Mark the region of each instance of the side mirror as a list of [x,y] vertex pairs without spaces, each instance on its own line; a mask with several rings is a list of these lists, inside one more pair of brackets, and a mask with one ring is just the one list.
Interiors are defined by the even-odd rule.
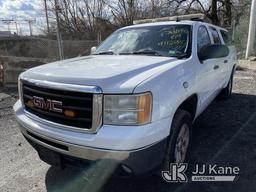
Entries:
[[227,57],[229,54],[229,49],[226,45],[218,44],[213,44],[215,45],[210,45],[204,48],[202,48],[198,55],[200,61],[206,60],[209,59],[220,58]]
[[95,53],[97,48],[95,46],[91,48],[91,54],[94,54]]

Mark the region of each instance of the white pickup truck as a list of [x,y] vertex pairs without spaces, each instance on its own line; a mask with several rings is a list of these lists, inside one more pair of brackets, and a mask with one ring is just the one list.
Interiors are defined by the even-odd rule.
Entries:
[[191,139],[192,125],[195,120],[217,96],[227,99],[232,93],[232,81],[236,63],[236,52],[234,47],[229,45],[227,30],[201,21],[189,20],[165,21],[158,22],[155,18],[152,23],[148,21],[119,29],[109,37],[90,55],[52,63],[33,68],[21,74],[19,80],[19,90],[20,98],[14,106],[14,111],[22,133],[38,152],[41,159],[53,165],[69,165],[69,163],[78,164],[84,161],[95,161],[105,159],[117,160],[120,169],[126,174],[138,175],[155,170],[168,170],[169,164],[173,162],[180,163],[185,162]]

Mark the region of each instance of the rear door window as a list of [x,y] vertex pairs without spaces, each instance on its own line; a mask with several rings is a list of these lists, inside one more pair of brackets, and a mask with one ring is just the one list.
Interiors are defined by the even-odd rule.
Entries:
[[211,27],[210,26],[210,31],[212,35],[214,43],[215,44],[221,44],[221,42],[219,34],[217,30],[215,29],[217,28]]
[[224,41],[224,42],[226,45],[230,45],[231,43],[231,39],[228,32],[223,30],[220,30],[220,32]]
[[198,53],[204,48],[209,45],[211,45],[211,42],[209,34],[207,28],[204,26],[200,26],[198,29],[197,45]]

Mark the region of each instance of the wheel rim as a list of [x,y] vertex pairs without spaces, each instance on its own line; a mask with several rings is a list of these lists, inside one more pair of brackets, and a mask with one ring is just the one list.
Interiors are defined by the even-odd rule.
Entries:
[[178,135],[175,147],[175,155],[174,153],[175,159],[175,163],[183,163],[185,160],[188,147],[189,143],[189,126],[187,124],[183,124]]

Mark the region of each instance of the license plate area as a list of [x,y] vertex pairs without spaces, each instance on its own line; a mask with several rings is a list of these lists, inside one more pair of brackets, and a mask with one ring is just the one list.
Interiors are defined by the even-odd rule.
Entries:
[[61,155],[58,153],[54,151],[48,149],[42,146],[38,145],[36,145],[36,148],[38,152],[38,154],[41,160],[51,165],[60,167],[62,166],[62,162]]

